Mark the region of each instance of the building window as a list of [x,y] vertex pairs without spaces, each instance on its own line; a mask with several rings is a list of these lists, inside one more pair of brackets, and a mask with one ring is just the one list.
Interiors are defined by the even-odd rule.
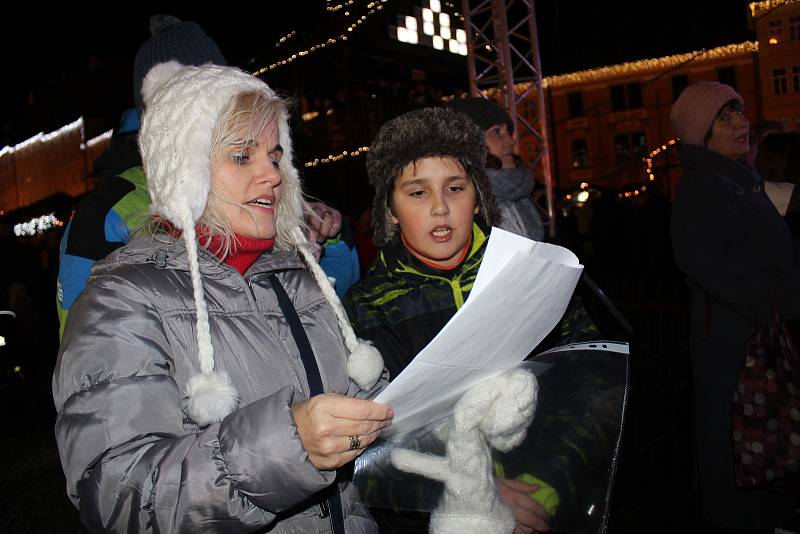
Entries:
[[769,44],[777,44],[783,40],[783,19],[776,19],[768,22],[768,30]]
[[789,40],[796,40],[800,39],[800,15],[796,15],[794,16],[790,16],[788,25],[789,27]]
[[624,85],[616,85],[610,87],[611,97],[612,111],[622,111],[628,109],[637,109],[643,107],[641,83],[631,83]]
[[583,100],[581,92],[573,92],[568,94],[569,118],[581,117],[585,116]]
[[717,72],[719,82],[726,84],[736,89],[736,76],[735,67],[731,66],[718,69]]
[[778,68],[772,70],[773,91],[775,95],[782,95],[788,93],[787,80],[787,75],[786,68],[782,67]]
[[584,169],[589,167],[588,148],[586,139],[574,139],[572,142],[572,167]]
[[672,87],[673,103],[677,100],[681,93],[688,85],[688,75],[677,75],[672,77]]
[[792,68],[792,90],[795,92],[800,92],[800,65],[793,65]]
[[622,133],[614,135],[615,160],[617,164],[621,164],[640,160],[647,154],[646,137],[645,132],[632,132],[628,133]]
[[621,111],[626,109],[625,88],[623,85],[615,85],[610,88],[611,95],[611,99],[612,111]]

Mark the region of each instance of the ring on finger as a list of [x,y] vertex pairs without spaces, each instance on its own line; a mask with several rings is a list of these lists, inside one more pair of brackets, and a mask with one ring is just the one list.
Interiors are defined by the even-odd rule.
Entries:
[[348,437],[350,441],[349,448],[349,450],[356,450],[361,448],[361,444],[360,440],[357,435],[352,435]]

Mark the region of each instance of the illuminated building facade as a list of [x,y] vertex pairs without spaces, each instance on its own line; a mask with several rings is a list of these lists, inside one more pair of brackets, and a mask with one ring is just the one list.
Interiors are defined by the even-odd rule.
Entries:
[[[545,78],[555,188],[565,191],[577,190],[582,182],[594,187],[611,188],[622,194],[637,195],[648,187],[662,187],[665,192],[671,192],[682,171],[673,147],[675,136],[668,118],[672,105],[686,85],[703,80],[719,81],[733,86],[744,98],[746,115],[752,123],[759,119],[784,121],[792,130],[800,128],[800,0],[769,0],[750,4],[750,14],[757,41],[603,67]],[[524,158],[529,147],[521,146],[521,153]]]
[[[544,81],[554,187],[566,193],[578,189],[581,183],[610,188],[634,196],[653,186],[671,191],[682,170],[674,150],[674,134],[668,119],[671,106],[684,87],[699,80],[716,80],[733,85],[744,98],[748,119],[784,119],[793,130],[800,126],[800,0],[767,0],[750,4],[749,15],[757,40],[548,77]],[[270,50],[277,59],[249,65],[274,87],[295,87],[298,95],[296,150],[312,191],[347,211],[372,202],[364,175],[363,154],[383,121],[407,110],[405,106],[429,105],[468,86],[462,45],[465,39],[457,1],[417,0],[393,3],[391,10],[383,7],[387,0],[376,0],[362,4],[348,0],[325,4],[332,17],[343,17],[345,29],[326,35],[300,35],[289,31]],[[27,206],[59,191],[75,197],[93,187],[89,172],[96,157],[108,146],[109,132],[87,141],[82,118],[53,132],[36,136],[0,151],[0,213]],[[529,161],[536,152],[533,137],[521,139],[520,156]],[[537,102],[530,100],[528,120],[534,120]],[[326,94],[315,98],[321,87],[335,94],[332,103]],[[438,89],[439,96],[430,99],[423,90]],[[402,103],[390,94],[400,88],[403,92]]]

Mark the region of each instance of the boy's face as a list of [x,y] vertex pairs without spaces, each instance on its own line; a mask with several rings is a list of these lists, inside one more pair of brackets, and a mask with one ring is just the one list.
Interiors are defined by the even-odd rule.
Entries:
[[478,213],[476,188],[459,162],[449,158],[434,157],[424,159],[406,166],[394,183],[390,215],[391,223],[399,225],[401,234],[407,247],[418,258],[447,267],[455,267],[461,259],[460,253],[472,235],[473,215]]

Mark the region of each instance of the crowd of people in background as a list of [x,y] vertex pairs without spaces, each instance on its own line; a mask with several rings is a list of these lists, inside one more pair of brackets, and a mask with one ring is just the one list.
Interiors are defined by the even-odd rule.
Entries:
[[[47,383],[56,368],[55,395],[59,418],[58,435],[72,502],[80,508],[84,524],[99,531],[109,526],[104,495],[85,483],[88,478],[113,495],[144,452],[181,445],[199,479],[210,480],[221,464],[212,449],[220,449],[241,476],[228,487],[198,483],[204,497],[174,495],[155,514],[165,529],[193,528],[210,518],[237,527],[315,528],[331,520],[307,512],[315,506],[339,506],[339,521],[358,531],[375,531],[351,488],[318,496],[334,480],[330,472],[355,458],[391,420],[391,410],[366,400],[397,375],[464,302],[452,301],[451,281],[421,297],[394,293],[393,270],[441,281],[476,273],[492,224],[537,241],[551,240],[533,196],[537,183],[515,150],[514,123],[502,107],[482,98],[458,99],[440,107],[442,93],[421,83],[362,88],[350,95],[301,97],[301,114],[338,110],[390,94],[419,109],[383,126],[368,155],[367,170],[376,193],[374,207],[360,214],[342,213],[323,202],[307,208],[294,162],[284,103],[266,85],[225,64],[219,48],[195,25],[169,17],[157,19],[153,36],[137,54],[136,109],[124,115],[107,154],[97,163],[102,182],[80,204],[69,225],[29,237],[16,237],[4,219],[0,223],[0,309],[14,312],[13,322],[0,322],[4,338],[3,387],[25,382]],[[600,189],[581,208],[556,207],[555,242],[573,250],[611,300],[677,298],[658,293],[665,281],[686,278],[688,291],[678,296],[689,311],[696,459],[704,520],[722,532],[766,532],[775,527],[798,528],[794,499],[737,489],[733,482],[730,400],[747,340],[758,330],[775,303],[786,320],[800,319],[800,134],[773,122],[750,127],[735,89],[712,81],[691,84],[675,103],[671,119],[681,142],[680,159],[686,171],[673,200],[655,186],[633,201]],[[163,339],[147,342],[170,356],[180,345],[187,354],[181,377],[227,391],[222,413],[191,401],[203,385],[152,390],[179,419],[185,396],[190,426],[159,420],[119,437],[120,428],[92,427],[79,420],[113,400],[103,379],[87,382],[86,376],[141,378],[123,362],[92,361],[93,342],[114,354],[125,353],[142,339],[98,335],[99,308],[110,314],[139,298],[140,314],[160,291],[130,292],[150,284],[177,296],[162,327],[177,332],[178,343]],[[254,263],[274,275],[250,280],[259,306],[268,307],[295,343],[280,349],[296,355],[306,398],[295,405],[283,388],[293,380],[288,372],[281,380],[265,373],[254,387],[260,363],[247,360],[244,371],[219,378],[214,367],[272,342],[257,331],[258,317],[225,319],[226,293],[208,282],[214,264],[227,263],[245,277]],[[413,213],[397,195],[405,179],[417,172],[460,178],[457,192],[470,191],[457,250],[442,258],[415,241]],[[236,199],[242,205],[259,204],[252,220],[227,206],[212,208],[227,175],[217,171],[222,151],[214,142],[231,133],[237,150],[221,157],[240,165],[263,158],[266,193]],[[336,295],[343,298],[357,334],[380,347],[388,370],[364,381],[351,367],[317,357],[336,383],[323,385],[308,368],[316,350],[335,345],[336,357],[358,351]],[[559,331],[563,342],[599,338],[609,317],[576,296]],[[203,115],[208,147],[198,155],[189,141],[174,148],[158,122],[182,105],[190,116]],[[349,414],[370,412],[357,430],[343,424],[333,454],[310,402],[316,395]],[[265,473],[239,447],[267,441],[288,451],[299,472]],[[518,532],[546,531],[553,509],[536,497],[514,510]],[[153,503],[146,499],[112,519],[124,530],[136,530]],[[194,105],[206,96],[197,92],[198,83],[235,88],[209,104],[213,112],[185,105],[187,94]],[[150,69],[171,60],[182,62],[159,82],[184,96],[148,87]],[[273,475],[298,488],[286,502],[269,497]],[[297,432],[299,442],[281,442],[264,417],[246,409],[258,404],[287,435]],[[404,327],[381,316],[390,297],[406,313]],[[142,275],[135,271],[150,262],[187,275],[179,281],[159,272]],[[504,485],[505,493],[537,493],[548,481]],[[161,164],[172,149],[186,155],[186,164],[165,173]],[[202,166],[215,169],[198,192],[185,185]],[[226,496],[233,486],[250,496],[245,507],[234,511]],[[83,294],[95,263],[110,277]],[[174,265],[150,253],[177,249],[187,256]],[[137,475],[136,484],[151,482],[160,460]],[[273,108],[255,112],[248,99],[254,94]],[[390,515],[378,517],[386,529],[409,518]],[[194,452],[187,436],[209,450],[205,457]],[[143,359],[142,370],[171,364]],[[418,517],[410,519],[407,532],[422,531]],[[111,476],[93,464],[104,456]],[[197,342],[200,364],[186,346]],[[286,307],[284,284],[297,310]],[[68,330],[56,367],[61,332]],[[161,380],[166,374],[155,371],[147,380]],[[312,314],[300,308],[306,304],[320,308]],[[79,319],[67,319],[77,305]],[[304,449],[314,465],[303,464]],[[126,246],[145,227],[144,236]],[[111,253],[116,264],[102,262]],[[163,241],[151,244],[155,232]]]

